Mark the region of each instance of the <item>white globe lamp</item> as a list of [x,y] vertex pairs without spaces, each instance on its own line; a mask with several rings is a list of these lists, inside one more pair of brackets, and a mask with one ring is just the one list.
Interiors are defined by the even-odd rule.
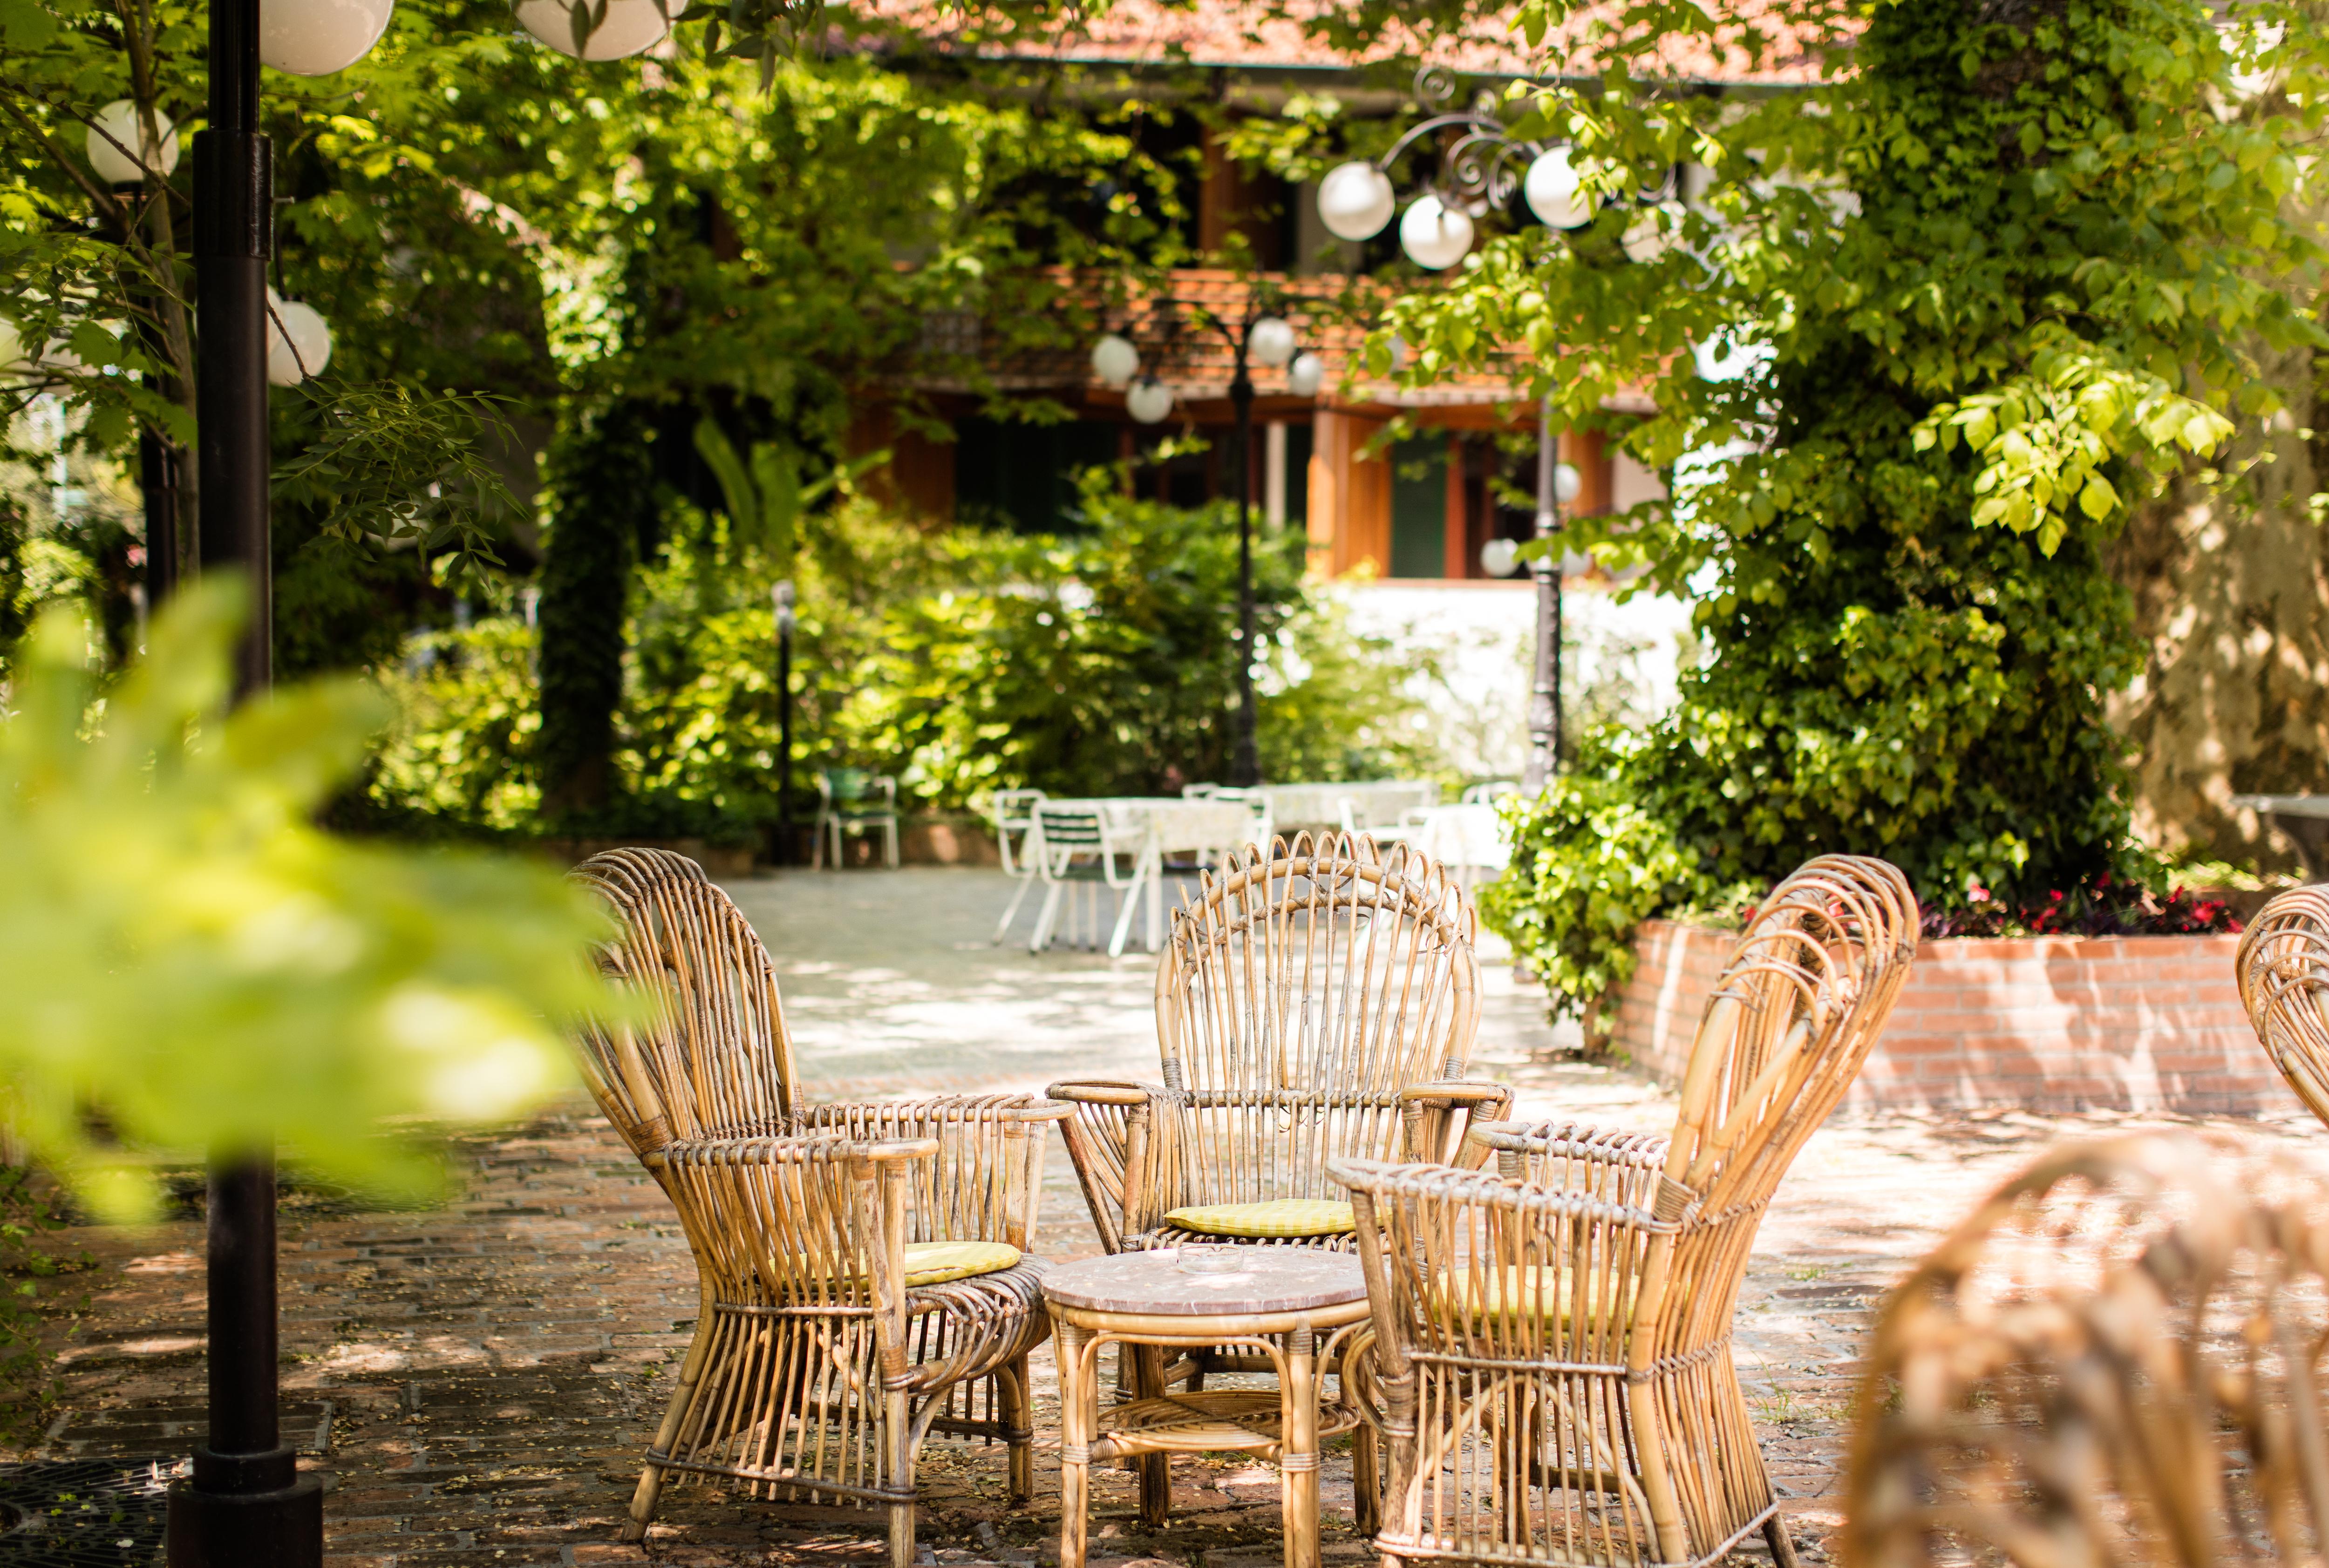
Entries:
[[1549,150],[1532,161],[1523,178],[1523,197],[1532,212],[1548,227],[1572,230],[1591,222],[1598,207],[1598,197],[1586,186],[1574,164],[1570,147],[1561,146]]
[[1131,386],[1127,395],[1126,407],[1132,418],[1140,423],[1152,425],[1161,422],[1171,414],[1174,405],[1173,392],[1162,382],[1152,376],[1143,378]]
[[1622,249],[1630,260],[1641,264],[1653,263],[1664,257],[1674,245],[1683,216],[1679,203],[1664,202],[1645,210],[1626,230],[1621,239]]
[[[142,183],[149,168],[165,178],[174,171],[179,160],[180,140],[170,118],[156,109],[154,118],[160,139],[158,149],[144,139],[135,102],[124,99],[109,103],[95,116],[84,143],[91,170],[107,184],[120,185]],[[134,158],[124,149],[137,149],[143,159]]]
[[280,300],[270,289],[267,365],[268,380],[276,386],[291,387],[321,371],[329,362],[333,343],[326,323],[318,312],[303,302]]
[[1317,394],[1323,384],[1325,368],[1322,358],[1315,352],[1304,352],[1294,359],[1287,370],[1287,383],[1289,393],[1299,398],[1312,398]]
[[1562,463],[1556,465],[1554,473],[1553,493],[1557,504],[1566,506],[1573,502],[1580,493],[1582,486],[1581,476],[1578,469],[1568,464]]
[[262,63],[273,69],[300,77],[333,74],[363,59],[377,43],[391,19],[394,0],[261,0],[259,16],[259,53]]
[[1101,381],[1113,388],[1124,388],[1138,371],[1139,357],[1136,346],[1123,336],[1110,333],[1100,337],[1092,349],[1089,361],[1092,371]]
[[1396,209],[1396,198],[1389,177],[1381,170],[1364,161],[1353,161],[1331,170],[1320,183],[1316,200],[1320,219],[1330,232],[1346,241],[1361,241],[1379,234],[1390,221]]
[[604,16],[589,33],[586,47],[578,51],[575,44],[575,12],[586,0],[518,0],[514,9],[517,20],[534,38],[562,53],[589,61],[606,61],[638,54],[660,42],[669,31],[669,19],[685,11],[688,0],[670,0],[659,6],[655,0],[607,0]]
[[1492,577],[1505,577],[1513,575],[1518,566],[1518,542],[1510,539],[1494,538],[1485,542],[1479,554],[1482,568]]
[[1250,361],[1266,368],[1275,369],[1287,364],[1294,356],[1297,345],[1295,332],[1288,323],[1276,316],[1264,316],[1254,322],[1248,337],[1248,353]]
[[1400,232],[1401,249],[1419,266],[1430,270],[1442,270],[1457,263],[1469,251],[1476,233],[1471,217],[1460,210],[1448,207],[1436,195],[1424,194],[1410,205],[1401,220]]

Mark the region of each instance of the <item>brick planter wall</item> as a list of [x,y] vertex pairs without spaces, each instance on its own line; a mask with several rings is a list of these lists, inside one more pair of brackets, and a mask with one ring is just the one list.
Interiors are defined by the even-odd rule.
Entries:
[[[1888,1025],[1853,1086],[1850,1103],[1863,1107],[1956,1109],[1997,1106],[2239,1113],[2292,1108],[2296,1103],[2258,1043],[2239,1002],[2233,969],[2237,935],[2089,938],[1954,939],[1923,942]],[[1637,940],[1638,968],[1617,999],[1612,1044],[1663,1080],[1678,1081],[1702,1007],[1737,937],[1733,932],[1660,921],[1645,924]]]

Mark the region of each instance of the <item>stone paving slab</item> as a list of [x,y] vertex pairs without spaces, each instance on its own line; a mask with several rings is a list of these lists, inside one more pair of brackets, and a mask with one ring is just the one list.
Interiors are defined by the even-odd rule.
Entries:
[[[579,1098],[530,1124],[455,1143],[456,1198],[425,1214],[302,1214],[284,1225],[285,1430],[326,1476],[333,1568],[468,1568],[531,1563],[814,1564],[880,1561],[881,1519],[847,1509],[753,1500],[727,1487],[674,1485],[644,1548],[615,1543],[645,1444],[696,1315],[695,1277],[674,1215],[603,1122]],[[816,1096],[1034,1085],[1066,1073],[1155,1075],[1148,959],[992,948],[985,941],[1008,892],[995,873],[911,869],[764,879],[734,889],[777,954],[805,1080]],[[2294,1107],[2255,1121],[1995,1113],[1960,1119],[1840,1117],[1814,1137],[1769,1211],[1742,1292],[1736,1350],[1777,1482],[1808,1558],[1825,1559],[1860,1349],[1881,1292],[1975,1199],[2057,1138],[2158,1125],[2222,1125],[2310,1150],[2329,1136]],[[201,1424],[203,1316],[200,1225],[183,1222],[137,1232],[76,1232],[97,1260],[91,1317],[63,1347],[66,1400],[33,1458],[144,1456],[180,1451]],[[1142,1532],[1127,1473],[1095,1472],[1094,1568],[1258,1568],[1278,1561],[1277,1471],[1226,1455],[1174,1460],[1175,1519],[1161,1535]],[[935,1563],[1033,1565],[1057,1560],[1057,1464],[1039,1451],[1034,1508],[1006,1508],[1002,1450],[935,1439],[925,1451],[921,1539]],[[1518,1086],[1523,1112],[1662,1131],[1672,1099],[1644,1077],[1557,1056],[1535,996],[1492,967],[1478,1066]],[[1061,1260],[1098,1250],[1062,1150],[1052,1141],[1037,1246]],[[1348,1447],[1338,1444],[1323,1468],[1325,1558],[1340,1564],[1372,1557],[1352,1532]],[[1056,1390],[1048,1349],[1034,1358],[1042,1446],[1056,1445]]]

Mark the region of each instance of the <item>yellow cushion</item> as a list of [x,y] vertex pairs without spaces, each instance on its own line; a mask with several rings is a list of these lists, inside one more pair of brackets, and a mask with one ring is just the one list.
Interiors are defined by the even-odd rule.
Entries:
[[[950,1282],[1014,1267],[1023,1258],[1021,1250],[1004,1244],[978,1241],[910,1243],[904,1247],[905,1286],[914,1288]],[[791,1272],[822,1275],[822,1271],[806,1268],[808,1259],[796,1254]]]
[[1508,1265],[1476,1275],[1468,1270],[1442,1272],[1432,1306],[1436,1312],[1461,1319],[1535,1318],[1546,1320],[1567,1319],[1568,1301],[1562,1291],[1563,1272],[1555,1265]]
[[1355,1222],[1352,1204],[1327,1200],[1282,1199],[1261,1202],[1184,1207],[1167,1212],[1165,1224],[1178,1229],[1202,1234],[1247,1237],[1302,1237],[1335,1235],[1353,1231]]
[[909,1287],[923,1287],[1008,1269],[1022,1262],[1022,1251],[1006,1244],[974,1241],[910,1244],[904,1248],[905,1284]]

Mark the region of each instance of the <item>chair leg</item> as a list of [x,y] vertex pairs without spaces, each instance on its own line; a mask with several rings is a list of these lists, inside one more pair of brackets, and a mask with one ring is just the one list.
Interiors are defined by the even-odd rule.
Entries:
[[1019,907],[1035,879],[1032,875],[1016,878],[1019,884],[997,926],[994,941],[997,945],[1004,940]]
[[[1004,1422],[1014,1433],[1031,1433],[1032,1420],[1028,1359],[1023,1355],[1004,1370],[998,1380]],[[1032,1438],[1029,1436],[1009,1438],[1009,1503],[1014,1508],[1025,1508],[1032,1503],[1033,1488]]]
[[824,868],[826,822],[821,816],[816,823],[813,834],[813,850],[812,870],[820,870]]
[[[916,1458],[909,1429],[909,1406],[906,1394],[901,1389],[883,1394],[884,1416],[882,1441],[890,1447],[890,1467],[891,1482],[910,1496],[916,1487]],[[913,1568],[915,1554],[916,1505],[911,1500],[889,1505],[889,1568]]]
[[1355,1527],[1360,1535],[1370,1538],[1381,1531],[1381,1469],[1376,1438],[1372,1431],[1363,1422],[1353,1433],[1353,1516]]
[[[682,1426],[709,1356],[712,1334],[700,1327],[683,1359],[676,1382],[652,1443],[653,1450],[670,1455],[680,1441]],[[657,1505],[665,1472],[651,1461],[645,1465],[618,1539],[626,1543],[643,1542]]]
[[1041,953],[1051,936],[1061,893],[1066,889],[1064,883],[1049,883],[1029,944],[1030,953]]
[[1779,1514],[1776,1510],[1762,1526],[1776,1568],[1798,1568],[1798,1559],[1788,1533]]

